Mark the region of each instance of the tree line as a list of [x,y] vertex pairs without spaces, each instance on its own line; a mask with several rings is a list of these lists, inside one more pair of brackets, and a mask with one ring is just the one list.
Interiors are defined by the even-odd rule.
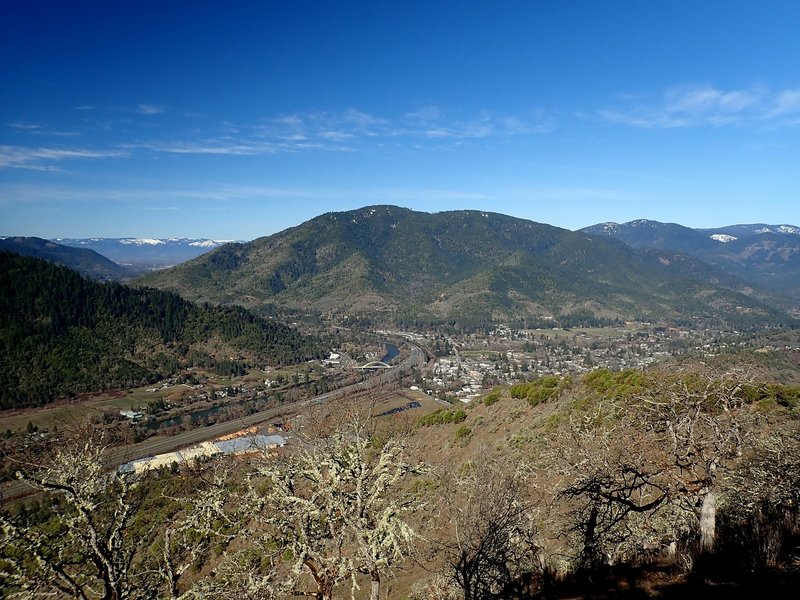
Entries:
[[[101,283],[84,278],[74,271],[38,259],[2,252],[0,256],[0,363],[0,408],[14,408],[45,405],[56,398],[85,392],[142,385],[174,375],[176,368],[195,366],[193,358],[203,355],[204,366],[213,367],[219,359],[230,363],[229,355],[234,354],[249,363],[279,365],[292,364],[323,356],[320,342],[281,323],[259,317],[238,306],[196,305],[174,293],[148,288],[135,288],[113,282]],[[207,348],[220,349],[218,359]]]

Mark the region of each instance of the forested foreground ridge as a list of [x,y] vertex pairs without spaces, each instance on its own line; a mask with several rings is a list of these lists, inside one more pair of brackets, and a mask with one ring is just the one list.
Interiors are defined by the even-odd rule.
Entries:
[[37,237],[13,237],[0,240],[0,250],[42,259],[76,270],[83,275],[96,280],[119,280],[132,276],[133,272],[88,248],[80,248],[70,247]]
[[137,289],[116,283],[100,283],[83,278],[76,272],[38,259],[0,252],[0,384],[0,409],[43,405],[59,397],[85,392],[141,385],[167,377],[188,366],[244,368],[247,364],[272,365],[294,363],[321,356],[322,349],[316,341],[285,325],[260,318],[239,307],[222,307],[192,304],[174,293],[145,288]]
[[1,514],[0,590],[26,597],[50,593],[58,597],[102,598],[263,599],[296,597],[430,600],[607,597],[722,597],[753,585],[766,597],[785,597],[798,578],[800,529],[800,389],[760,382],[739,371],[597,371],[578,379],[546,377],[497,389],[453,419],[394,418],[377,422],[348,412],[353,405],[319,407],[318,424],[338,423],[330,434],[309,425],[303,442],[278,454],[265,451],[231,462],[197,463],[136,478],[105,470],[102,444],[88,439],[54,445],[51,456],[20,468],[17,476],[43,492],[42,500]]

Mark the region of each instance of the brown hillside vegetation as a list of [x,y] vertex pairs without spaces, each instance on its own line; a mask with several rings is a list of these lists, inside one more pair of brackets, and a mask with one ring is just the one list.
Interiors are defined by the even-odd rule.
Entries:
[[[625,594],[655,596],[684,593],[684,586],[697,586],[694,576],[708,577],[727,590],[734,575],[748,574],[780,583],[799,565],[784,553],[796,550],[798,485],[800,474],[800,435],[797,388],[758,384],[737,371],[715,376],[701,370],[676,372],[594,372],[577,381],[552,376],[490,392],[481,403],[466,408],[464,421],[421,428],[416,438],[421,456],[427,456],[446,482],[440,501],[445,527],[435,537],[451,540],[460,538],[452,529],[459,526],[458,514],[473,507],[485,516],[487,499],[502,498],[495,480],[503,476],[526,509],[526,529],[535,533],[525,542],[537,552],[532,564],[514,560],[505,577],[508,584],[527,577],[537,582],[539,592],[550,581],[549,595],[572,594],[577,583],[594,583],[578,595]],[[480,594],[466,597],[520,597],[520,590]]]
[[551,376],[494,390],[473,405],[445,407],[421,416],[409,411],[365,421],[342,406],[320,408],[306,418],[305,428],[321,435],[295,439],[283,456],[271,455],[233,462],[151,474],[136,483],[98,469],[103,457],[90,443],[59,450],[52,461],[22,471],[21,476],[52,495],[50,501],[3,514],[3,590],[59,591],[64,597],[111,598],[286,598],[299,595],[317,598],[577,598],[720,597],[724,592],[756,590],[782,598],[798,583],[798,502],[800,498],[800,389],[757,382],[741,372],[713,373],[697,370],[593,372],[578,380]]

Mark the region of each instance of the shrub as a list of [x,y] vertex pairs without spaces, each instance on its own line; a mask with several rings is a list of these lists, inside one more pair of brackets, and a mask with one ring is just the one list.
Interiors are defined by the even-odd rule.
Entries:
[[466,414],[464,410],[459,408],[450,410],[443,409],[439,409],[436,411],[420,418],[418,421],[418,426],[426,426],[439,425],[453,423],[462,423],[466,418]]
[[472,428],[466,425],[463,425],[457,429],[455,433],[455,439],[460,440],[469,436],[472,432]]
[[598,369],[584,376],[583,383],[591,390],[605,397],[628,399],[647,390],[648,384],[647,376],[642,372],[629,369],[615,372],[605,369]]
[[554,375],[547,375],[529,382],[515,384],[510,387],[510,395],[515,398],[526,399],[533,406],[556,397],[571,384],[571,380]]
[[483,397],[483,402],[486,406],[490,406],[499,401],[502,389],[498,387],[496,387]]

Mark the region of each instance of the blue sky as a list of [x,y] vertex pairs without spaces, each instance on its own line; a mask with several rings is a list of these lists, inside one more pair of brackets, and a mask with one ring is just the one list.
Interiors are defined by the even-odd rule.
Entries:
[[250,239],[275,232],[323,213],[374,204],[394,204],[431,212],[467,208],[494,211],[573,229],[600,222],[647,218],[699,227],[756,222],[800,224],[800,5],[797,1],[513,1],[281,2],[0,0],[0,234],[51,237],[196,237]]

